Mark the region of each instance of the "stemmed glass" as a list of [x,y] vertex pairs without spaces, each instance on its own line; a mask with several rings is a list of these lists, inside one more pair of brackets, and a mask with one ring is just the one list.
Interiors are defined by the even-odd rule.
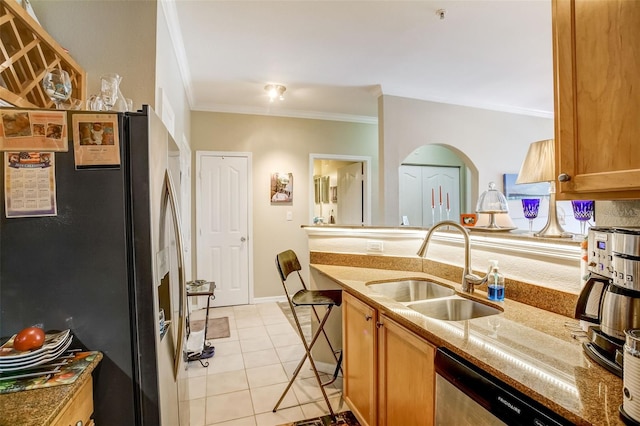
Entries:
[[59,69],[52,69],[46,73],[42,81],[42,85],[45,92],[55,104],[57,109],[63,109],[62,104],[70,97],[72,90],[71,81],[69,75],[66,71]]
[[594,200],[571,200],[572,205],[574,218],[580,222],[580,229],[581,227],[580,235],[586,235],[586,225],[588,221],[592,218],[594,210]]
[[532,235],[533,231],[533,220],[538,217],[538,212],[540,203],[540,199],[534,198],[536,199],[522,199],[522,204],[524,216],[526,218],[529,220],[529,231]]

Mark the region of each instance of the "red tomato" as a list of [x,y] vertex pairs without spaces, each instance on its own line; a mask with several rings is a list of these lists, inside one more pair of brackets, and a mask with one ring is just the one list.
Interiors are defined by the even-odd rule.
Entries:
[[45,338],[45,334],[42,328],[35,327],[29,327],[22,330],[18,333],[14,339],[13,345],[16,350],[21,351],[25,351],[37,349],[41,348],[44,342]]

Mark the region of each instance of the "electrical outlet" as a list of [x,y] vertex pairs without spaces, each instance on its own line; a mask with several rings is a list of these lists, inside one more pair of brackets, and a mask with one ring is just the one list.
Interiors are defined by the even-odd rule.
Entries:
[[369,240],[371,241],[367,241],[367,251],[370,252],[383,252],[383,241],[377,241]]

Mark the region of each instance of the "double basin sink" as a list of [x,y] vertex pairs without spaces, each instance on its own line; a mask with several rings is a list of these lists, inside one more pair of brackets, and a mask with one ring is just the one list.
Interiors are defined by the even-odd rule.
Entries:
[[374,283],[366,284],[373,293],[381,295],[404,304],[409,308],[421,314],[434,319],[449,321],[460,321],[498,314],[503,311],[473,300],[467,299],[457,295],[454,289],[432,281],[411,279],[398,281]]

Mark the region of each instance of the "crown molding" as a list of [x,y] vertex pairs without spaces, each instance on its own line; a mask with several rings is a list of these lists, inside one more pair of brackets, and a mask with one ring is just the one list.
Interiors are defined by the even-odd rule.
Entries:
[[192,107],[192,111],[231,113],[253,115],[259,115],[322,120],[350,122],[368,124],[378,124],[378,117],[363,116],[335,113],[329,113],[313,111],[304,111],[280,109],[275,110],[271,110],[267,108],[242,106],[236,106],[217,104],[213,104],[205,107]]
[[191,74],[184,46],[181,29],[177,15],[175,0],[159,0],[164,14],[166,23],[168,28],[169,34],[176,57],[179,70],[189,105],[193,105],[194,101],[193,90],[191,84]]

